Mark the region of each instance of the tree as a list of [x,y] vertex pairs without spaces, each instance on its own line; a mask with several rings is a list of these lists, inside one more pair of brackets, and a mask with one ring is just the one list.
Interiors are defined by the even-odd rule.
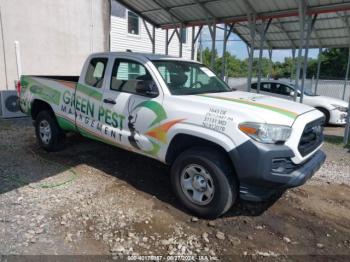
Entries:
[[[348,55],[348,48],[334,48],[332,49],[325,49],[321,55],[321,64],[320,78],[327,79],[343,79],[345,75]],[[270,74],[272,78],[294,78],[297,65],[297,58],[294,59],[289,57],[282,62],[272,62],[271,72],[269,72],[270,68],[270,61],[266,58],[262,58],[261,63],[262,73],[262,77],[266,77]],[[229,77],[246,77],[248,73],[248,59],[241,60],[227,52],[225,53],[226,65],[226,75]],[[211,59],[213,54],[215,57],[215,64],[213,70],[220,76],[223,63],[223,58],[218,56],[217,50],[213,52],[208,48],[203,49],[203,63],[209,67],[211,66]],[[311,78],[317,74],[317,66],[318,62],[317,59],[309,59],[307,69],[307,78]],[[256,77],[258,73],[258,58],[254,58],[253,63],[253,76]],[[303,60],[302,58],[301,65],[301,72],[300,76],[302,76]],[[200,52],[198,52],[198,60],[200,56]]]

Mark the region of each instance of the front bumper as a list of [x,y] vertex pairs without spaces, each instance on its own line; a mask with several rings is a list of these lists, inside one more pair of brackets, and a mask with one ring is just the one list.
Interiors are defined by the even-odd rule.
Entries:
[[299,186],[305,183],[308,179],[312,177],[315,173],[325,161],[326,156],[320,149],[303,163],[295,164],[290,160],[294,155],[293,151],[288,146],[282,145],[261,144],[250,140],[230,152],[230,156],[235,167],[238,178],[240,182],[240,197],[245,200],[254,201],[260,201],[268,199],[277,192],[280,192],[288,188]]
[[339,125],[344,125],[346,124],[347,112],[343,112],[338,110],[331,110],[330,113],[330,117],[329,122],[330,124]]

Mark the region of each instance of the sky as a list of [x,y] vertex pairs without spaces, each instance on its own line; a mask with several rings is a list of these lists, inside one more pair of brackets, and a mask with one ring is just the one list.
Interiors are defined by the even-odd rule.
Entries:
[[[247,48],[245,43],[235,34],[231,34],[229,40],[227,44],[227,51],[234,55],[240,59],[244,59],[248,57]],[[285,57],[292,57],[292,50],[273,50],[272,59],[275,62],[283,62]],[[202,44],[204,48],[209,47],[207,48],[211,49],[211,39],[210,34],[208,28],[203,28],[202,35]],[[218,51],[219,56],[222,56],[223,44],[222,38],[223,40],[224,31],[220,29],[217,29],[217,40],[222,40],[216,42],[216,48]],[[309,58],[317,58],[318,54],[318,49],[309,49]],[[263,57],[268,58],[268,52],[266,49],[263,53]],[[257,49],[254,53],[254,57],[259,57],[259,52]]]

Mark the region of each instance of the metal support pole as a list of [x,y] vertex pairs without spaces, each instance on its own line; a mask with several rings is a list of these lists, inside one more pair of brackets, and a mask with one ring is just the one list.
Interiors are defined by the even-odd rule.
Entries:
[[[344,135],[343,141],[344,145],[347,145],[349,142],[350,126],[350,115],[348,112],[346,119],[346,125]],[[348,111],[349,113],[350,105],[350,97],[347,99],[349,99],[348,106]]]
[[[196,31],[194,25],[192,28],[192,32],[191,49],[191,59],[194,60],[195,60],[195,46],[197,41],[201,34],[201,32],[203,28],[203,26],[201,26],[199,27],[197,33]],[[200,42],[200,46],[201,44],[201,39],[199,40]]]
[[269,53],[269,66],[268,77],[269,81],[271,79],[272,69],[272,64],[273,66],[272,59],[273,49],[269,49],[268,51]]
[[307,73],[308,59],[309,46],[310,38],[314,24],[316,20],[317,16],[317,13],[313,18],[309,17],[308,20],[308,28],[305,46],[305,50],[303,68],[303,75],[302,79],[301,92],[300,103],[304,102],[303,101],[305,86],[305,81]]
[[203,52],[202,37],[202,32],[200,32],[199,40],[200,50],[200,63],[203,63]]
[[348,60],[347,65],[345,78],[344,83],[344,85],[342,98],[344,101],[345,97],[346,91],[348,79],[350,64],[350,45],[349,47],[348,56]]
[[273,19],[269,19],[268,23],[265,25],[264,23],[260,25],[259,31],[260,39],[259,51],[258,70],[258,74],[257,89],[257,93],[260,93],[261,77],[262,72],[262,68],[261,64],[263,52],[263,44],[265,40],[265,37],[269,27],[272,20]]
[[169,31],[167,28],[166,30],[165,45],[165,54],[168,55],[169,51],[168,53],[169,49],[169,39],[168,41],[169,37]]
[[4,32],[2,16],[1,9],[0,7],[0,22],[1,32],[3,55],[4,65],[4,67],[5,81],[7,91],[9,87],[8,78],[7,69],[6,52],[5,45]]
[[292,62],[291,67],[290,78],[290,82],[292,81],[293,77],[294,68],[295,62],[295,51],[296,51],[294,47],[292,50]]
[[153,36],[152,47],[152,53],[155,54],[155,50],[156,38],[156,33],[155,26],[153,26],[152,31]]
[[261,72],[262,70],[261,65],[261,61],[263,53],[263,43],[264,41],[262,36],[260,33],[260,41],[259,50],[258,67],[258,71],[257,88],[257,93],[260,93],[261,77],[262,72]]
[[250,35],[252,40],[250,49],[249,53],[248,70],[247,89],[248,92],[252,91],[251,90],[252,75],[253,63],[254,54],[255,38],[255,31],[256,21],[256,17],[254,14],[252,19],[251,15],[248,14],[249,27],[250,31]]
[[22,75],[22,65],[21,58],[20,45],[19,41],[15,41],[14,43],[15,47],[16,59],[17,70],[18,80],[20,80]]
[[155,26],[152,26],[152,35],[149,29],[147,24],[144,19],[142,20],[147,33],[150,40],[152,44],[152,52],[154,55],[155,51]]
[[320,73],[321,61],[322,51],[322,47],[319,47],[318,59],[317,66],[317,72],[316,76],[315,89],[314,94],[317,95],[318,84],[319,80]]
[[297,99],[297,97],[299,89],[299,80],[300,76],[301,62],[302,50],[304,42],[304,33],[305,17],[306,13],[305,10],[304,1],[300,0],[299,1],[298,3],[299,7],[299,31],[300,29],[299,36],[299,40],[298,57],[296,73],[295,85],[294,100],[295,102]]
[[179,57],[182,58],[183,41],[183,24],[181,24],[180,27],[180,33],[178,34],[179,38],[178,36],[179,40]]
[[224,36],[223,45],[222,60],[221,77],[224,81],[225,78],[226,66],[226,55],[227,39],[226,41],[227,37],[227,33],[228,35],[227,28],[227,24],[225,24],[224,29]]
[[191,47],[191,60],[194,60],[195,52],[195,28],[196,27],[192,26],[192,32]]
[[211,64],[211,69],[215,71],[215,59],[216,43],[216,21],[214,20],[212,24],[212,47],[211,51],[212,49]]

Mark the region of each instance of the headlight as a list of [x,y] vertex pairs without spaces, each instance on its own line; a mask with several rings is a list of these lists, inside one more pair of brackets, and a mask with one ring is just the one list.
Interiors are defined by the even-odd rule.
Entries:
[[239,125],[239,129],[250,137],[259,142],[273,144],[279,142],[285,142],[290,136],[291,132],[291,128],[287,126],[269,124],[257,123],[247,122]]
[[333,104],[331,105],[335,107],[335,111],[336,110],[343,112],[347,112],[348,110],[348,108],[346,107],[335,104]]

